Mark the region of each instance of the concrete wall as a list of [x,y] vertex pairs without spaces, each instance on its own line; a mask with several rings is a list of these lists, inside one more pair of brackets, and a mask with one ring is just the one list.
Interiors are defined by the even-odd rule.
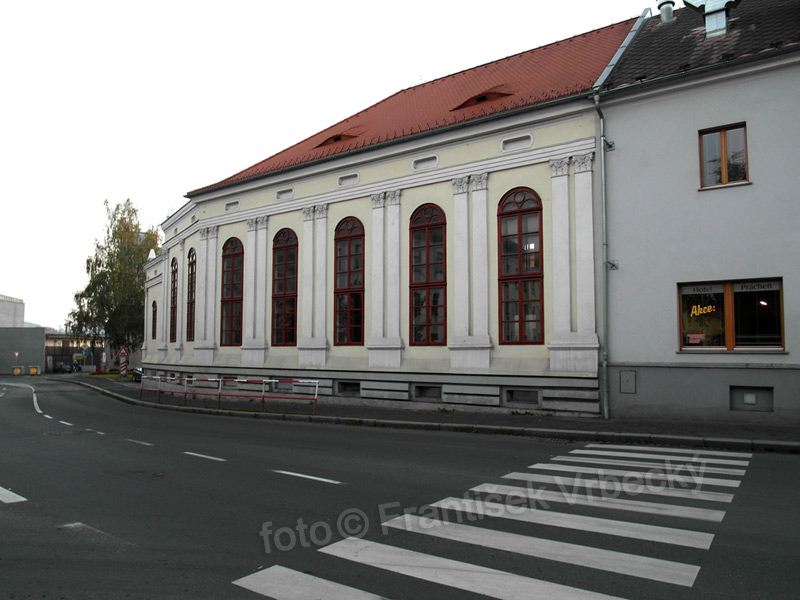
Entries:
[[[789,60],[779,68],[766,69],[757,64],[742,71],[713,75],[700,86],[686,81],[640,93],[633,100],[608,102],[605,107],[607,136],[617,147],[607,154],[609,260],[618,261],[619,269],[608,272],[610,316],[609,359],[614,366],[610,379],[612,414],[664,414],[731,416],[729,386],[744,385],[775,387],[774,415],[798,419],[800,414],[800,279],[800,196],[800,171],[796,167],[796,147],[800,134],[800,120],[796,119],[797,91],[800,87],[800,64]],[[692,351],[680,348],[678,284],[694,282],[724,282],[751,279],[782,279],[785,348],[779,351],[737,350]],[[750,183],[700,190],[698,131],[738,123],[746,123]],[[636,393],[621,393],[619,371],[638,371]]]
[[[12,373],[12,369],[15,365],[25,367],[24,372],[28,373],[27,366],[37,366],[43,373],[45,366],[45,328],[3,327],[0,331],[0,375],[8,375]],[[15,359],[14,352],[18,352],[19,356]]]

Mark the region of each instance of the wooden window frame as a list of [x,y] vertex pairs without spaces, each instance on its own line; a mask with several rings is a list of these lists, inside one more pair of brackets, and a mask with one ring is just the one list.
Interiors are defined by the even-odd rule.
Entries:
[[[297,236],[292,229],[284,228],[279,231],[273,239],[273,274],[271,320],[271,342],[274,347],[292,347],[297,345],[298,273],[298,259],[299,245]],[[287,268],[291,263],[288,258],[288,251],[294,249],[294,277],[287,277]],[[287,281],[294,279],[293,291],[287,292]],[[294,313],[287,310],[287,302],[294,302]],[[288,315],[293,316],[294,320],[291,326],[286,325]],[[281,317],[282,327],[276,327],[277,316]],[[282,308],[280,312],[275,311],[277,303],[282,303]],[[276,292],[277,287],[276,283],[281,283],[282,292]],[[282,341],[276,341],[278,331],[282,334]],[[282,267],[283,275],[279,277],[276,273],[280,272],[278,267]],[[283,261],[277,261],[282,251]],[[287,342],[287,333],[290,333],[291,341]]]
[[197,272],[196,253],[193,247],[189,251],[187,261],[187,293],[186,342],[193,342],[195,337],[196,309],[196,278]]
[[171,262],[170,279],[170,322],[169,339],[170,343],[176,343],[177,339],[177,318],[178,296],[178,262],[177,258],[173,258]]
[[[786,347],[785,330],[785,309],[783,293],[784,283],[782,278],[768,278],[770,279],[747,280],[731,280],[721,281],[680,283],[677,287],[678,301],[678,346],[681,352],[699,353],[718,352],[784,352]],[[736,345],[736,328],[735,295],[734,286],[738,284],[756,284],[762,282],[776,282],[780,283],[779,297],[780,309],[781,341],[780,346]],[[723,286],[724,318],[724,329],[725,345],[713,346],[695,346],[684,344],[682,288],[691,286]]]
[[[334,304],[333,308],[334,346],[364,346],[364,314],[365,310],[364,299],[364,276],[365,270],[364,256],[365,230],[360,220],[354,217],[346,217],[340,221],[336,228],[334,238]],[[358,240],[361,242],[361,286],[352,286],[352,274],[357,271],[352,268],[352,258],[360,253],[353,254],[353,243]],[[339,242],[347,242],[347,271],[338,271],[339,258],[345,258],[339,255]],[[336,316],[340,312],[338,299],[342,296],[346,297],[346,323],[345,327],[340,327]],[[348,286],[338,286],[339,275],[346,272]],[[354,308],[352,304],[352,297],[360,297],[360,307]],[[355,331],[360,331],[360,340],[353,341]],[[344,331],[345,341],[340,341],[339,333]],[[360,311],[360,319],[356,316]]]
[[[441,208],[434,204],[429,203],[420,206],[415,210],[410,219],[409,232],[409,346],[446,346],[447,342],[447,254],[446,250],[447,240],[446,218]],[[431,232],[436,229],[442,229],[442,261],[443,279],[436,281],[431,279],[431,268],[435,263],[430,260],[431,254]],[[431,291],[442,289],[442,302],[440,306],[443,314],[443,320],[441,324],[431,324],[431,306],[430,301]],[[424,265],[415,265],[413,259],[414,247],[414,234],[421,231],[425,233],[425,260]],[[423,325],[414,323],[415,293],[425,292],[426,302],[424,306],[425,314],[425,320]],[[443,330],[442,335],[442,340],[438,342],[431,342],[430,330],[432,326],[441,326]],[[425,266],[425,280],[414,282],[414,267]],[[425,342],[415,342],[414,332],[417,327],[425,327]]]
[[[227,240],[223,247],[222,256],[220,322],[220,346],[227,347],[241,346],[242,340],[243,300],[244,278],[244,246],[238,238],[232,237]],[[237,274],[239,279],[239,295],[234,295],[237,285]],[[229,271],[232,280],[226,284],[225,277]],[[241,258],[240,266],[236,268],[236,258]],[[230,314],[226,316],[226,308]]]
[[[498,339],[500,345],[541,345],[545,344],[544,289],[544,234],[542,230],[542,205],[541,198],[532,188],[518,187],[506,192],[498,204],[497,221],[498,247]],[[525,254],[522,247],[522,216],[535,213],[538,217],[538,228],[539,244],[538,255],[539,261],[537,271],[524,273],[522,267]],[[517,237],[518,273],[503,275],[503,260],[504,256],[503,249],[503,239],[511,236],[504,236],[502,227],[503,219],[514,216],[517,218],[517,234],[511,234]],[[539,290],[539,321],[525,321],[524,316],[524,303],[523,290],[525,282],[538,282]],[[503,319],[504,301],[503,286],[515,282],[517,286],[518,319],[514,321]],[[539,322],[540,335],[538,340],[525,340],[525,322]],[[518,340],[505,340],[505,323],[518,323]],[[521,208],[520,204],[525,204],[531,200],[535,206]],[[507,208],[513,204],[519,205],[514,209]]]
[[[701,189],[717,188],[732,185],[741,185],[750,181],[749,172],[749,163],[746,123],[737,123],[729,125],[698,131],[699,157],[700,177]],[[740,180],[729,181],[727,154],[727,132],[742,128],[744,136],[744,148],[745,178]],[[705,166],[703,137],[706,135],[720,133],[720,175],[721,181],[718,183],[706,183],[705,178],[706,171]]]

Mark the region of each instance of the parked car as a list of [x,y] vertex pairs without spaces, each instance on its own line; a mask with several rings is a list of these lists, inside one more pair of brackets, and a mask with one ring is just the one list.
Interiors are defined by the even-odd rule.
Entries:
[[134,368],[132,372],[132,378],[133,382],[141,382],[142,380],[142,376],[143,372],[141,368]]
[[56,374],[59,373],[72,373],[72,366],[67,363],[59,363],[54,367],[52,372]]

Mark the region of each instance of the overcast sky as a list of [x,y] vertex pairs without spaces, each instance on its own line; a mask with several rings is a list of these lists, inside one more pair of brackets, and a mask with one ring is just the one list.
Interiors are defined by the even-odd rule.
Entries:
[[649,8],[657,15],[656,0],[507,0],[496,4],[466,0],[407,0],[395,3],[354,0],[291,2],[244,0],[50,0],[24,1],[0,0],[0,192],[2,196],[0,223],[0,294],[23,299],[26,321],[59,329],[74,305],[73,294],[86,286],[85,261],[105,232],[104,200],[116,205],[129,197],[139,210],[142,226],[156,226],[186,202],[184,194],[236,173],[405,88],[630,18]]

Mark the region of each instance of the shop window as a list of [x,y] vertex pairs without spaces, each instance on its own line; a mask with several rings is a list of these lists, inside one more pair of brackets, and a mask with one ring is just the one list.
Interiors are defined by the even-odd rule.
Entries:
[[446,227],[445,216],[439,207],[428,203],[418,208],[412,215],[410,225],[410,306],[411,312],[410,335],[411,345],[446,345]]
[[746,134],[746,127],[742,124],[700,132],[701,188],[748,181],[748,168]]
[[194,341],[195,333],[195,318],[196,296],[196,254],[193,248],[188,252],[187,279],[187,325],[186,338],[187,342]]
[[282,229],[276,235],[273,242],[272,322],[272,345],[277,346],[296,346],[296,340],[298,240],[296,234],[290,229]]
[[352,216],[341,220],[335,231],[335,266],[334,309],[335,345],[363,345],[364,341],[364,230],[360,221]]
[[699,349],[737,350],[746,349],[783,349],[782,284],[780,280],[685,284],[679,286],[680,298],[680,325],[681,347],[686,350]]
[[170,295],[170,319],[169,340],[171,343],[175,343],[177,338],[177,320],[178,286],[178,263],[177,258],[173,258],[171,262]]
[[222,262],[222,288],[221,311],[221,346],[240,346],[242,341],[243,276],[243,267],[244,249],[241,241],[236,238],[231,238],[223,245]]
[[499,276],[500,344],[542,344],[544,340],[541,200],[535,192],[527,188],[517,188],[509,192],[501,199],[498,210]]

